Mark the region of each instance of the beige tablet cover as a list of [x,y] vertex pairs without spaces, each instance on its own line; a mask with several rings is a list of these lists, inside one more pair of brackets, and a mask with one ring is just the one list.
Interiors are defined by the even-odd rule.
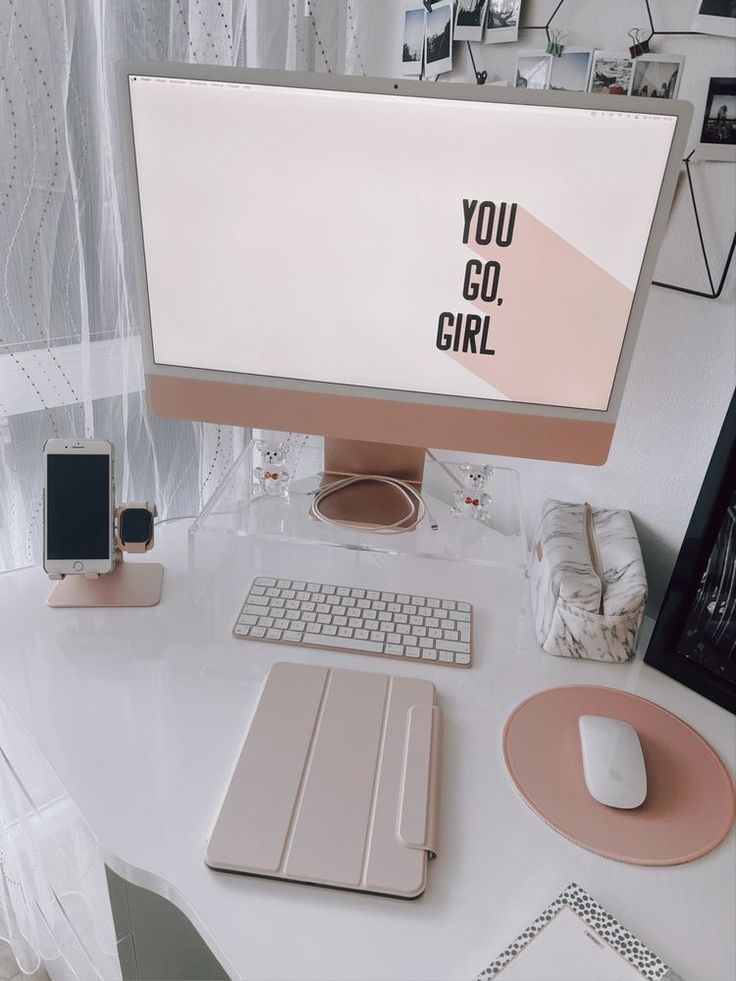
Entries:
[[409,898],[418,896],[426,889],[428,857],[436,854],[436,820],[441,719],[434,685],[426,680],[282,662],[271,667],[206,851],[206,863],[213,868]]

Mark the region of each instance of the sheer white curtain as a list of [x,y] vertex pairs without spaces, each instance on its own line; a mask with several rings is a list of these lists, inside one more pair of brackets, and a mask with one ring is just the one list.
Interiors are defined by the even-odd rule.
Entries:
[[231,428],[151,418],[145,407],[138,326],[130,300],[129,234],[121,173],[114,67],[118,59],[131,58],[365,74],[363,46],[371,0],[11,0],[0,0],[0,570],[40,561],[42,521],[41,446],[48,437],[67,435],[109,437],[116,447],[118,499],[155,498],[164,517],[196,513],[214,489],[242,442],[243,432]]
[[[155,498],[164,517],[196,513],[215,488],[243,441],[241,430],[150,417],[145,405],[139,336],[129,292],[131,278],[114,77],[116,60],[130,58],[341,72],[364,72],[361,42],[372,0],[0,0],[0,572],[41,560],[42,444],[53,435],[110,437],[116,449],[118,499]],[[32,971],[42,958],[58,966],[65,957],[70,967],[59,978],[115,977],[114,940],[99,890],[105,887],[82,821],[69,823],[68,841],[54,844],[51,862],[46,825],[22,784],[29,777],[16,769],[30,754],[12,754],[16,741],[0,694],[0,938],[8,938],[24,971]],[[68,906],[81,892],[88,901],[72,927]],[[60,786],[42,798],[58,810],[67,799]],[[84,951],[64,952],[85,933]]]

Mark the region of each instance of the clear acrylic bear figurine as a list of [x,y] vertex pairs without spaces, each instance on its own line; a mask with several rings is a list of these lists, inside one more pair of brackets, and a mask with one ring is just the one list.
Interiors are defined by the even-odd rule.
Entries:
[[287,497],[291,474],[284,467],[290,447],[286,441],[270,443],[260,440],[256,443],[256,448],[260,453],[263,466],[256,467],[254,471],[255,482],[259,490],[266,495],[278,497]]
[[490,517],[491,496],[484,490],[493,472],[493,468],[489,465],[469,464],[462,464],[459,469],[463,477],[464,489],[455,491],[453,498],[452,514],[458,517],[468,516],[487,523]]

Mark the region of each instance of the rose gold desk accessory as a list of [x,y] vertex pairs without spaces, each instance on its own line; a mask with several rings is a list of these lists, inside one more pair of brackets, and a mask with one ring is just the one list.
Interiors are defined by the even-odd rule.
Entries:
[[[682,720],[654,702],[613,688],[581,685],[554,688],[539,692],[521,703],[510,715],[503,733],[503,752],[511,778],[524,800],[547,824],[578,845],[609,858],[637,865],[677,865],[696,859],[717,846],[731,830],[735,814],[734,785],[723,763],[706,740]],[[641,806],[630,811],[607,806],[593,799],[585,784],[577,719],[586,714],[612,717],[629,723],[637,732],[643,751],[647,774],[647,797]]]

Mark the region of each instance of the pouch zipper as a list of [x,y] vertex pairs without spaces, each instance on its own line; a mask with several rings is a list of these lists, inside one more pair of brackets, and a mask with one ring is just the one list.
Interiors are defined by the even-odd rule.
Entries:
[[605,585],[604,575],[595,538],[593,518],[593,511],[591,505],[587,503],[584,506],[584,524],[586,540],[592,568],[600,583],[601,588],[600,593],[600,599],[598,613],[603,615],[603,597]]

